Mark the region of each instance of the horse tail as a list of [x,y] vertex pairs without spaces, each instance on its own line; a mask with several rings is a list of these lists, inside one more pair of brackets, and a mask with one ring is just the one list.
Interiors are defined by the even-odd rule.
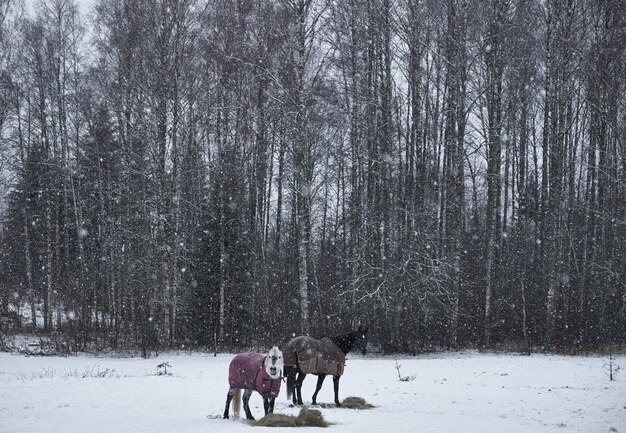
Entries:
[[296,376],[297,373],[295,365],[284,365],[284,376],[286,377],[287,399],[290,400],[293,394],[295,388]]
[[232,402],[233,406],[234,418],[239,418],[240,409],[241,403],[241,389],[237,388],[234,393]]

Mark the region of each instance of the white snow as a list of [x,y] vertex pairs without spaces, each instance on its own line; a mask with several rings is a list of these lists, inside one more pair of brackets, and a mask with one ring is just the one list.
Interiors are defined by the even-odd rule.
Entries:
[[[375,409],[360,411],[336,408],[320,408],[324,416],[332,424],[327,431],[351,433],[384,432],[498,432],[536,433],[541,432],[626,432],[626,372],[611,383],[607,376],[605,356],[575,357],[544,355],[523,356],[469,352],[398,358],[402,377],[415,376],[415,380],[404,382],[399,381],[395,358],[350,355],[340,385],[340,399],[350,396],[359,396],[376,405]],[[221,420],[227,389],[227,368],[232,355],[182,354],[164,354],[152,359],[80,356],[68,357],[33,357],[0,353],[0,433],[38,432],[55,433],[113,432],[128,433],[248,432],[256,430],[241,420]],[[275,407],[275,412],[296,414],[299,409],[288,407],[284,384]],[[333,402],[332,380],[328,377],[318,397],[318,403]],[[303,396],[309,403],[317,379],[310,376],[304,381]],[[255,393],[251,400],[251,412],[259,419],[263,410],[261,397]],[[157,375],[157,365],[163,362],[170,363],[171,376]],[[626,356],[622,355],[615,361],[624,368]],[[277,428],[271,431],[294,431],[286,428]]]

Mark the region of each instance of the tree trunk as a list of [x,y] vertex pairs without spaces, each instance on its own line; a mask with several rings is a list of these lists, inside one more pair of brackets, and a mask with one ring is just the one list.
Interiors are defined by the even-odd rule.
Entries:
[[499,0],[493,0],[490,7],[491,19],[486,44],[485,60],[487,71],[487,103],[488,119],[487,186],[486,229],[485,268],[485,299],[483,333],[483,346],[489,346],[491,338],[491,309],[494,281],[494,269],[496,257],[496,249],[499,243],[501,179],[501,142],[502,120],[502,84],[504,67],[503,62],[503,21],[506,15],[506,2]]

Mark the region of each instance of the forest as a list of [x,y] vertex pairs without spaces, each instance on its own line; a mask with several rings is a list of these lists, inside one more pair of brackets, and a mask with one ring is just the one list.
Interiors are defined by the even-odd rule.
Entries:
[[617,0],[94,0],[87,7],[72,0],[0,0],[0,333],[34,333],[51,336],[68,350],[201,348],[218,351],[280,343],[295,335],[330,336],[367,324],[371,346],[384,353],[416,353],[433,350],[469,348],[537,350],[582,352],[626,343],[626,2]]

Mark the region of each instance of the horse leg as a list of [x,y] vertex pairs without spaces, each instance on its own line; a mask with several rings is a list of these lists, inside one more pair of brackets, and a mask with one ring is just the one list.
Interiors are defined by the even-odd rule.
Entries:
[[243,402],[244,410],[246,414],[246,418],[249,420],[255,420],[255,419],[252,415],[249,406],[249,402],[251,395],[253,391],[251,390],[245,390],[243,394],[243,399],[242,397]]
[[296,404],[295,395],[295,394],[297,394],[297,405],[303,405],[302,394],[302,389],[301,391],[303,381],[306,376],[307,375],[301,372],[298,375],[296,382],[296,393],[295,393],[294,394],[294,404]]
[[338,395],[339,385],[340,376],[333,376],[334,392],[335,398],[335,402],[337,406],[341,406],[341,404],[339,401]]
[[223,416],[224,420],[229,418],[229,408],[231,401],[232,401],[235,390],[235,388],[230,388],[227,394],[227,397],[225,406],[225,410]]
[[[297,367],[297,363],[293,365],[284,365],[283,370],[284,376],[286,377],[287,401],[291,399],[295,392],[295,388],[296,376],[298,372]],[[296,403],[296,399],[294,396],[293,399],[294,404]]]
[[314,405],[318,404],[316,402],[317,395],[321,388],[326,376],[325,374],[319,374],[318,377],[317,382],[316,389],[312,397],[312,404]]
[[269,400],[269,413],[273,413],[274,411],[274,409],[275,397],[271,397]]
[[294,406],[298,404],[298,381],[297,376],[301,373],[297,367],[296,363],[296,367],[290,365],[287,375],[287,394],[289,399],[291,393],[292,401]]
[[269,398],[267,397],[263,397],[263,402],[265,415],[267,415],[270,411],[270,407]]

